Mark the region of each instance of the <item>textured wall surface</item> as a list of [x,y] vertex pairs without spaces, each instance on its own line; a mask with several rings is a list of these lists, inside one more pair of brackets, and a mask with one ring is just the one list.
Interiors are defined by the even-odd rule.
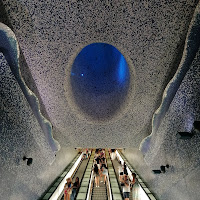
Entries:
[[[169,2],[163,1],[158,2],[150,1],[123,2],[119,1],[104,1],[100,2],[76,1],[13,1],[4,1],[3,5],[13,30],[15,33],[36,86],[51,122],[57,131],[53,134],[58,138],[60,143],[67,140],[73,146],[94,146],[101,138],[103,146],[109,146],[116,147],[121,146],[138,147],[143,138],[149,135],[151,131],[150,126],[152,117],[161,100],[162,93],[166,85],[176,70],[178,66],[179,61],[188,28],[196,5],[196,1],[173,1]],[[95,42],[102,42],[111,44],[119,50],[124,56],[128,63],[130,69],[135,75],[134,88],[130,88],[131,94],[131,99],[125,108],[126,112],[121,117],[116,120],[107,120],[105,124],[101,122],[93,122],[92,120],[80,118],[78,113],[73,112],[74,108],[70,103],[72,100],[70,84],[67,83],[70,78],[71,66],[76,56],[84,46]],[[81,142],[78,138],[82,138]]]
[[146,153],[145,158],[146,162],[150,165],[152,169],[159,169],[160,166],[168,164],[171,165],[166,174],[157,175],[152,183],[153,188],[159,195],[161,199],[193,199],[198,200],[200,193],[198,189],[197,189],[200,183],[198,178],[200,174],[199,170],[200,162],[200,137],[199,132],[195,134],[191,140],[182,140],[176,137],[178,131],[182,132],[186,131],[190,132],[193,127],[193,123],[195,120],[200,121],[200,81],[200,50],[199,50],[192,64],[174,98],[156,134],[152,135],[150,150]]
[[[10,69],[2,53],[1,55],[1,78],[3,85],[1,85],[1,161],[1,184],[3,189],[1,196],[8,200],[7,195],[10,194],[9,199],[37,199],[76,153],[71,147],[100,147],[121,147],[138,148],[142,140],[145,141],[141,147],[146,163],[143,163],[143,157],[137,150],[129,149],[125,154],[133,164],[137,160],[140,173],[161,200],[198,200],[200,195],[198,187],[200,183],[199,176],[199,135],[195,135],[191,140],[180,141],[176,136],[177,131],[191,131],[193,120],[199,120],[200,105],[199,80],[200,69],[199,38],[199,1],[182,0],[160,1],[147,0],[139,1],[58,1],[48,0],[44,1],[34,0],[5,0],[0,3],[0,20],[11,28],[15,34],[21,50],[20,64],[22,75],[26,83],[39,98],[42,113],[52,123],[54,138],[60,143],[61,147],[53,164],[49,165],[54,159],[54,155],[44,136],[43,132]],[[130,83],[123,110],[120,115],[116,115],[103,121],[90,118],[77,111],[77,106],[74,100],[70,77],[73,62],[77,55],[86,46],[95,42],[108,43],[117,48],[123,55],[128,63],[130,74]],[[172,85],[172,93],[163,93],[167,85],[177,71],[186,64],[189,70],[185,70],[183,75],[181,69],[177,79],[179,84]],[[150,173],[151,169],[156,169],[165,164],[172,165],[166,174],[154,175]],[[152,117],[162,100],[162,95],[166,101],[157,117],[158,121],[151,126]],[[24,154],[32,156],[34,160],[33,166],[27,167],[21,159]],[[154,130],[149,138],[144,140],[151,132],[151,128]],[[9,187],[15,182],[14,189]],[[187,35],[188,31],[195,34]]]
[[[32,199],[38,199],[40,196],[61,172],[70,162],[76,154],[75,150],[64,147],[58,152],[56,158],[49,144],[46,140],[43,132],[28,103],[8,64],[3,54],[0,52],[0,107],[1,111],[0,120],[0,171],[0,182],[1,188],[0,193],[1,199],[23,200]],[[33,158],[33,163],[31,166],[27,166],[25,161],[22,160],[23,156],[25,156]]]
[[[198,189],[200,182],[199,178],[200,174],[199,168],[200,164],[199,153],[200,155],[200,137],[199,132],[196,132],[192,139],[188,140],[182,140],[177,137],[177,132],[192,131],[194,120],[200,121],[200,89],[200,52],[199,50],[190,68],[182,82],[160,126],[158,130],[155,134],[152,134],[150,146],[149,150],[145,153],[145,159],[146,163],[142,164],[141,156],[137,157],[135,152],[127,149],[124,153],[136,167],[138,171],[148,183],[153,191],[158,195],[159,199],[165,200],[172,199],[180,200],[183,199],[189,199],[198,200],[200,193]],[[166,174],[160,174],[154,175],[151,173],[147,173],[149,169],[160,169],[160,165],[170,164],[170,168],[166,170]]]

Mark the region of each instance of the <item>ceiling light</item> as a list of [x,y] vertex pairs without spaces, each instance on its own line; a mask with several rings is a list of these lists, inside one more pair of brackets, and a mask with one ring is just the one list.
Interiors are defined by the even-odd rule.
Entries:
[[161,170],[152,170],[154,174],[158,174],[162,173]]
[[162,166],[164,165],[160,166],[160,168],[163,174],[164,173],[166,172],[166,168],[170,168],[169,167],[168,163],[166,166]]
[[166,166],[160,166],[160,168],[163,174],[164,173],[166,172],[165,167]]
[[167,163],[166,166],[162,166],[164,165],[160,166],[160,170],[152,170],[154,174],[166,173],[164,172],[166,172],[166,168],[169,168],[169,165]]
[[24,161],[27,160],[27,165],[30,166],[32,164],[33,160],[32,158],[26,158],[26,156],[24,156],[23,159]]

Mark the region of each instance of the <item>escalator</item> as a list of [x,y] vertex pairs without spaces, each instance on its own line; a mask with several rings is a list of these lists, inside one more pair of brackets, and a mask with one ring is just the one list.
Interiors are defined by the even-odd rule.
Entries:
[[[77,176],[78,178],[79,176],[80,183],[82,179],[85,172],[86,167],[88,163],[88,159],[84,159],[80,165],[78,169],[74,175],[72,179],[73,184],[74,183]],[[59,199],[57,200],[64,200],[64,197],[63,192]]]
[[103,182],[100,182],[100,187],[95,187],[95,182],[94,184],[95,180],[93,183],[93,187],[92,192],[91,200],[108,200],[107,189],[106,184],[108,183],[104,184]]
[[[116,154],[118,158],[122,163],[126,162],[128,174],[129,174],[130,179],[132,179],[132,175],[131,175],[133,172],[137,174],[136,175],[137,180],[133,187],[131,192],[130,193],[129,200],[136,200],[134,199],[141,200],[156,200],[156,198],[155,197],[147,187],[143,180],[141,179],[134,169],[130,164],[129,162],[121,152],[117,150],[116,153]],[[115,170],[116,175],[118,179],[118,182],[120,182],[119,180],[119,176],[118,169],[119,165],[120,165],[117,159],[113,159],[115,160],[112,160],[113,166]],[[123,190],[120,183],[121,191]]]
[[[99,187],[96,187],[94,174],[92,169],[91,174],[90,185],[88,191],[87,200],[111,200],[110,196],[112,195],[111,192],[110,187],[109,178],[107,177],[105,185],[104,182],[104,178],[102,175],[102,179],[99,177],[100,178]],[[105,161],[106,166],[107,164],[107,159],[105,159]],[[93,167],[94,165],[95,159],[94,161],[93,159]],[[105,153],[105,158],[106,158],[107,155]]]
[[[96,187],[94,173],[93,174],[94,158],[94,152],[92,152],[92,154],[89,160],[87,159],[83,160],[79,167],[77,171],[73,177],[72,182],[75,182],[75,178],[78,176],[81,184],[77,195],[75,199],[78,200],[121,200],[123,199],[120,192],[119,187],[119,183],[118,185],[116,177],[117,178],[114,174],[113,163],[112,165],[111,160],[107,149],[106,148],[105,155],[105,162],[108,167],[108,176],[106,180],[106,183],[104,185],[104,177],[102,177],[102,180],[100,179],[99,187]],[[57,200],[64,200],[64,197],[63,192],[59,199]],[[118,161],[114,162],[114,166],[117,167],[117,162]]]
[[[119,180],[119,175],[118,168],[120,164],[119,163],[116,158],[115,160],[114,158],[114,160],[112,160],[113,166],[115,170],[116,175],[118,178],[118,182]],[[133,200],[132,192],[130,192],[129,200]],[[123,189],[121,186],[121,193]]]

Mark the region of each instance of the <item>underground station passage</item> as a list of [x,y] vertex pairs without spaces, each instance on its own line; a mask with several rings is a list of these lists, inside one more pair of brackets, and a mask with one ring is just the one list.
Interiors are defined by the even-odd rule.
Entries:
[[200,194],[200,155],[200,2],[196,0],[168,1],[164,0],[156,1],[148,0],[136,1],[124,0],[78,1],[52,0],[8,0],[0,2],[0,187],[0,199],[5,200],[129,200],[200,200]]
[[[120,149],[99,149],[77,148],[78,153],[73,160],[53,183],[41,199],[43,200],[47,199],[82,200],[124,200],[122,199],[152,200],[156,199],[144,182],[139,176],[125,157]],[[94,121],[103,122],[110,119],[119,112],[125,101],[129,89],[130,79],[129,67],[124,57],[114,46],[103,43],[93,43],[83,48],[76,57],[73,63],[70,74],[70,83],[75,105],[81,114],[86,116]],[[129,197],[124,196],[124,190],[127,190]],[[128,184],[125,186],[125,176],[127,176]],[[79,182],[78,187],[76,181],[78,177]],[[133,177],[132,173],[135,173],[135,177]]]
[[[124,156],[121,149],[78,149],[78,154],[62,173],[54,182],[41,200],[52,199],[67,199],[67,190],[65,185],[68,181],[71,183],[69,179],[70,177],[72,180],[72,186],[69,184],[72,189],[71,195],[70,199],[85,200],[121,200],[125,199],[124,196],[124,187],[128,188],[129,199],[134,200],[134,199],[141,200],[156,200],[155,196],[150,191],[145,183],[137,173],[133,167]],[[74,184],[78,176],[80,183],[78,188],[74,190],[77,191],[73,193],[73,182]],[[128,178],[128,182],[125,182],[125,176],[129,177]],[[95,168],[96,164],[98,173],[96,173]],[[133,178],[133,172],[135,176]]]

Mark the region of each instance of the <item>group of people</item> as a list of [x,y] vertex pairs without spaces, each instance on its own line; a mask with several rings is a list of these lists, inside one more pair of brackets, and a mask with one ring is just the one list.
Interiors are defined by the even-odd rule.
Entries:
[[86,148],[84,149],[83,150],[83,159],[88,159],[91,155],[91,153],[92,149],[88,148],[90,149]]
[[[94,162],[93,171],[95,179],[95,183],[96,187],[99,187],[100,183],[100,181],[105,183],[106,185],[106,182],[108,174],[108,170],[106,162],[105,153],[105,149],[96,149],[94,158]],[[124,200],[129,200],[130,193],[133,192],[133,188],[137,180],[136,178],[136,174],[134,173],[133,172],[131,177],[128,176],[127,167],[125,161],[122,166],[122,164],[120,160],[118,169],[119,175],[119,179],[123,192]],[[80,186],[79,178],[77,176],[74,183],[72,183],[72,178],[67,178],[67,182],[64,187],[64,200],[74,200],[76,196],[78,190]],[[86,159],[91,156],[91,151],[87,149],[86,148],[82,158]],[[111,156],[111,158],[113,161],[116,157],[116,153],[114,149],[109,149],[109,152]]]
[[72,183],[72,179],[71,178],[67,178],[66,181],[67,181],[64,187],[64,200],[74,200],[77,193],[77,189],[78,190],[80,186],[79,177],[76,177],[75,181],[76,182]]
[[128,175],[126,164],[124,161],[123,166],[120,160],[119,163],[120,164],[118,168],[119,176],[119,180],[121,184],[123,191],[123,195],[125,200],[129,200],[130,192],[132,192],[137,179],[136,178],[136,174],[134,173],[132,173],[132,181]]
[[[93,170],[95,178],[95,181],[96,187],[99,187],[99,181],[104,182],[104,184],[106,184],[106,180],[108,175],[108,169],[106,163],[105,153],[105,149],[96,149],[94,159],[94,165]],[[103,178],[104,180],[101,179]]]

